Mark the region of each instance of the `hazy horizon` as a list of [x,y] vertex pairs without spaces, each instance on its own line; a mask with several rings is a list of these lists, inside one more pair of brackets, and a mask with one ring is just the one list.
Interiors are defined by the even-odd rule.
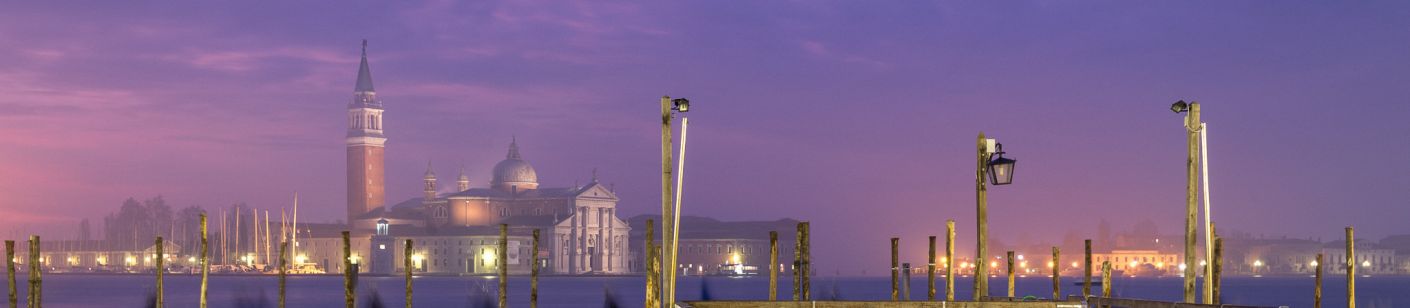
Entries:
[[329,3],[13,3],[0,16],[0,108],[0,175],[0,232],[70,233],[84,217],[96,225],[126,199],[164,196],[171,206],[223,207],[240,201],[257,208],[289,207],[298,192],[302,219],[331,222],[345,216],[344,136],[361,40],[366,39],[379,97],[385,101],[387,204],[419,197],[427,160],[448,189],[463,164],[475,187],[484,187],[513,136],[547,188],[589,182],[594,170],[620,194],[619,217],[660,213],[658,99],[664,94],[693,101],[683,213],[727,220],[811,220],[819,271],[855,272],[887,262],[888,237],[903,237],[905,255],[924,256],[926,235],[943,235],[945,219],[955,219],[961,249],[974,246],[974,140],[981,131],[1000,141],[1017,164],[1014,184],[989,189],[990,236],[1006,242],[1058,242],[1069,229],[1095,236],[1095,220],[1105,218],[1119,231],[1147,218],[1167,234],[1184,224],[1185,139],[1180,116],[1167,110],[1175,100],[1200,101],[1209,130],[1212,212],[1221,229],[1288,237],[1336,239],[1352,224],[1363,240],[1410,232],[1410,163],[1410,86],[1410,2],[1007,2],[1001,3],[749,2],[456,2],[394,3],[356,1]]

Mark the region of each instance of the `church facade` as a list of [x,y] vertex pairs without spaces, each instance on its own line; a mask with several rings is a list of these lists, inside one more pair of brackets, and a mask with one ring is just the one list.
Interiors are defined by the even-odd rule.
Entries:
[[[598,182],[595,173],[588,184],[563,187],[541,187],[536,170],[521,154],[516,140],[510,143],[505,158],[494,166],[492,177],[484,187],[475,187],[462,170],[452,193],[440,193],[438,179],[429,164],[422,182],[423,194],[394,204],[386,204],[383,161],[387,138],[382,127],[383,106],[374,89],[364,41],[363,51],[352,102],[348,105],[347,162],[347,224],[342,229],[352,231],[353,254],[345,257],[341,250],[341,234],[334,225],[326,230],[301,230],[303,238],[297,241],[295,259],[317,264],[329,272],[341,270],[341,258],[350,258],[360,264],[359,270],[376,274],[388,274],[404,271],[404,240],[412,240],[413,271],[443,274],[490,274],[507,265],[511,273],[528,273],[532,266],[540,267],[541,272],[557,274],[623,274],[630,273],[628,239],[631,227],[617,216],[616,207],[619,200],[612,189]],[[500,246],[499,236],[501,224],[507,225],[508,243]],[[532,239],[535,231],[539,232],[539,249],[533,252]],[[539,255],[539,264],[531,264],[533,255]],[[509,248],[503,255],[498,252],[499,247]]]

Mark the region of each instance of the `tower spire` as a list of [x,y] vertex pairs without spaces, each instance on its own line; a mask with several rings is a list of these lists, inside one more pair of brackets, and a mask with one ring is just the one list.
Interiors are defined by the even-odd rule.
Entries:
[[365,38],[362,42],[362,48],[361,61],[357,81],[355,88],[355,92],[375,92],[373,84],[367,57],[367,41]]

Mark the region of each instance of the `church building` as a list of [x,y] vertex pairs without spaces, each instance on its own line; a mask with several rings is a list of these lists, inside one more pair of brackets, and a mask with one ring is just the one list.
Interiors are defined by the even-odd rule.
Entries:
[[[342,228],[352,230],[352,256],[342,256],[340,234],[334,227],[323,230],[302,230],[295,259],[317,264],[328,272],[341,270],[341,258],[349,257],[358,262],[361,271],[377,274],[389,274],[403,271],[404,239],[413,240],[412,254],[414,271],[441,274],[493,274],[502,266],[508,266],[511,273],[529,273],[532,254],[538,254],[541,272],[559,274],[629,274],[628,236],[632,227],[617,217],[616,207],[618,199],[613,190],[598,182],[595,171],[589,184],[563,187],[541,187],[536,170],[521,154],[516,140],[509,144],[505,158],[494,166],[492,176],[485,187],[475,187],[462,169],[453,192],[439,193],[438,179],[429,164],[422,182],[423,194],[391,205],[386,204],[383,161],[387,138],[382,127],[384,106],[374,89],[364,41],[362,56],[352,102],[348,105],[347,160],[347,225]],[[507,260],[497,260],[500,224],[508,224]],[[535,229],[541,233],[539,251],[531,251],[531,236]]]

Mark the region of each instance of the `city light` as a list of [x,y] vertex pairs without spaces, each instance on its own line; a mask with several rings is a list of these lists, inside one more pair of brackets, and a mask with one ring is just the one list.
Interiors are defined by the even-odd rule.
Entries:
[[1178,268],[1182,271],[1184,271],[1187,267],[1187,265],[1183,263],[1182,263],[1178,265]]
[[493,249],[484,249],[481,256],[482,260],[485,265],[490,265],[495,263],[496,256]]
[[1258,267],[1263,266],[1263,262],[1260,260],[1255,260],[1253,264],[1253,266]]
[[304,262],[308,259],[306,255],[299,255],[295,257],[295,263],[297,264],[306,263]]
[[1367,268],[1371,267],[1371,262],[1368,260],[1364,261],[1363,260],[1362,266]]

